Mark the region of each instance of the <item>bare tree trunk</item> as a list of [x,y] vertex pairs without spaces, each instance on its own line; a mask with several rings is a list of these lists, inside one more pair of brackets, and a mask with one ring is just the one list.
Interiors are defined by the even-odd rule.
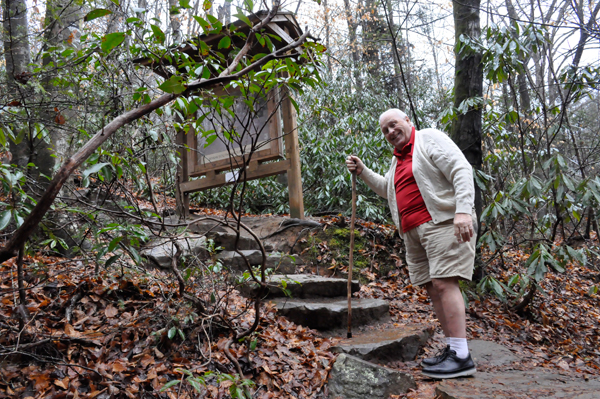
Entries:
[[173,11],[178,9],[179,1],[177,0],[169,0],[169,4],[170,8],[169,10],[170,22],[170,26],[172,38],[172,43],[176,44],[180,44],[182,37],[181,26],[181,22],[179,18],[179,14],[174,14]]
[[326,55],[327,59],[327,65],[329,73],[331,73],[332,69],[330,51],[330,33],[331,35],[330,26],[329,13],[328,0],[323,0],[323,5],[325,24],[325,41],[327,50],[328,50]]
[[[530,113],[531,109],[531,100],[530,98],[526,75],[523,73],[519,73],[517,76],[519,91],[521,110],[528,114]],[[509,16],[512,21],[518,21],[518,16],[511,1],[512,0],[505,0],[505,1]],[[524,59],[521,57],[519,57],[524,66],[528,64],[528,59]]]
[[[401,86],[404,88],[406,97],[410,108],[410,113],[412,117],[412,122],[415,126],[417,130],[421,130],[419,119],[416,112],[416,108],[411,97],[411,91],[408,84],[400,56],[400,52],[398,47],[397,36],[393,22],[393,14],[388,13],[387,8],[384,8],[385,16],[392,47],[392,51],[397,62],[394,65],[398,67]],[[399,101],[399,105],[403,104],[403,101]],[[400,108],[404,108],[401,105]]]
[[116,32],[119,28],[119,23],[118,7],[115,3],[111,2],[108,3],[108,9],[113,12],[108,17],[107,27],[106,32],[107,34]]
[[372,76],[377,76],[379,71],[379,41],[381,38],[382,28],[380,19],[377,8],[378,4],[375,0],[366,0],[365,3],[363,18],[361,18],[363,50],[363,62]]
[[[25,107],[32,93],[30,89],[23,85],[30,77],[27,65],[31,63],[28,35],[28,25],[26,4],[25,0],[4,0],[3,7],[4,52],[8,81],[9,93]],[[33,132],[33,121],[31,118],[26,125],[16,126],[12,128],[25,137],[18,145],[11,141],[9,144],[13,162],[22,168],[28,170],[29,177],[43,187],[46,181],[40,174],[50,176],[53,170],[54,159],[46,141],[38,139]],[[35,164],[37,169],[26,168],[29,163]]]
[[[200,0],[196,0],[194,5],[192,9],[190,10],[187,33],[188,37],[190,37],[196,34],[196,30],[199,25],[197,22],[193,21],[192,16],[197,15]],[[144,1],[146,0],[141,0]]]
[[358,25],[355,21],[355,19],[352,13],[349,0],[344,0],[345,15],[348,27],[349,35],[348,35],[350,51],[351,51],[353,63],[354,79],[357,91],[362,91],[362,80],[361,80],[359,67],[360,63],[360,50],[359,45],[357,41],[357,34],[356,34]]
[[[482,109],[479,105],[468,110],[467,114],[459,114],[452,124],[451,131],[451,137],[461,149],[469,163],[477,170],[481,170],[482,164]],[[455,68],[455,92],[454,105],[457,109],[463,101],[469,98],[482,97],[483,93],[483,66],[481,62],[482,58],[481,54],[474,51],[465,51],[459,52],[455,50],[456,61]],[[459,43],[461,35],[474,39],[479,38],[481,32],[479,14],[480,0],[465,0],[461,1],[454,1],[453,8],[455,27],[455,43]],[[475,203],[478,221],[481,214],[482,207],[481,192],[477,184],[475,184]],[[456,50],[460,46],[455,45]]]
[[28,80],[28,66],[31,62],[30,53],[30,47],[28,37],[28,31],[27,8],[25,0],[4,0],[2,4],[3,14],[4,55],[7,75],[8,79],[8,88],[11,94],[17,94],[17,82],[22,82]]
[[580,31],[580,37],[579,41],[573,61],[573,66],[578,66],[580,62],[583,51],[586,43],[589,37],[589,33],[593,30],[595,24],[599,23],[596,18],[600,10],[600,2],[598,2],[595,7],[590,16],[590,18],[586,24],[584,20],[583,13],[583,4],[579,4],[578,14],[580,21],[579,29]]
[[231,0],[225,0],[223,5],[218,7],[218,19],[226,26],[230,24],[231,22]]
[[[138,0],[137,6],[139,10],[140,9],[147,10],[144,12],[136,12],[136,17],[140,19],[140,20],[144,22],[146,21],[147,11],[148,7],[147,6],[147,1],[145,0]],[[137,36],[141,39],[143,29],[141,28],[136,27],[135,30]]]
[[[83,7],[70,0],[49,0],[47,3],[45,20],[46,30],[44,39],[46,48],[62,45],[71,47],[75,38],[80,35],[78,23],[82,18]],[[43,85],[48,97],[43,116],[44,122],[50,133],[53,152],[59,163],[68,158],[72,151],[69,132],[62,127],[75,117],[75,114],[66,107],[62,108],[55,104],[64,100],[53,81],[55,74],[50,71],[44,80]],[[49,55],[43,59],[44,66],[48,66],[56,60]],[[116,21],[114,17],[108,28],[116,31]],[[54,157],[50,166],[53,171],[55,163]]]
[[[28,31],[27,8],[25,0],[4,0],[2,3],[3,15],[3,34],[4,56],[6,68],[8,92],[11,97],[11,101],[17,101],[24,105],[28,99],[27,90],[22,84],[28,80],[30,75],[28,70],[28,66],[31,62],[30,53],[30,47],[28,37]],[[30,160],[30,154],[34,151],[30,151],[29,140],[25,139],[18,146],[10,141],[10,150],[13,162],[24,169]],[[26,127],[21,126],[16,129],[26,129]]]

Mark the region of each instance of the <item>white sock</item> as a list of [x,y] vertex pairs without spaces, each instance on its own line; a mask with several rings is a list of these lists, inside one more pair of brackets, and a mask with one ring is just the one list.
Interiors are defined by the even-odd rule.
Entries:
[[469,356],[469,352],[468,348],[467,339],[465,338],[446,337],[446,341],[447,345],[450,345],[450,349],[456,352],[457,358],[465,359]]

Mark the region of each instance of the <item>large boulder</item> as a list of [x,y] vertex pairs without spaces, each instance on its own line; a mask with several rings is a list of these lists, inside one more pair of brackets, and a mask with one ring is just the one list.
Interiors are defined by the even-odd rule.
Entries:
[[236,248],[236,239],[237,241],[237,250],[259,250],[260,246],[258,242],[255,239],[255,238],[246,234],[241,234],[238,239],[236,234],[232,232],[228,231],[222,232],[216,231],[211,231],[206,234],[208,238],[212,239],[214,241],[215,247],[220,247],[227,251],[234,251]]
[[[177,251],[176,247],[172,240],[164,238],[164,239],[153,240],[144,246],[140,253],[143,256],[150,258],[149,265],[155,265],[155,260],[159,267],[170,268],[171,262]],[[206,237],[202,236],[190,235],[185,237],[177,238],[177,242],[182,248],[183,252],[182,257],[199,256],[206,259],[209,255],[206,243]]]
[[386,399],[391,395],[399,395],[407,392],[408,389],[416,387],[413,377],[409,374],[374,364],[346,354],[340,354],[332,368],[328,383],[329,395],[329,399]]

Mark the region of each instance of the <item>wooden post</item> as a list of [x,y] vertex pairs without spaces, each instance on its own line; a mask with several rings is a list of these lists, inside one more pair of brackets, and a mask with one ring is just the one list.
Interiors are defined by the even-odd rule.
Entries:
[[290,215],[293,218],[304,219],[304,210],[302,186],[301,175],[301,170],[297,124],[295,109],[290,100],[290,93],[288,89],[282,89],[282,97],[283,95],[282,103],[283,131],[286,155],[286,158],[290,160],[290,167],[288,170],[288,187],[289,193]]
[[348,339],[352,338],[352,309],[351,304],[352,292],[351,288],[352,288],[353,261],[354,243],[354,234],[356,214],[356,202],[357,198],[356,187],[356,172],[352,172],[352,209],[350,231],[350,243],[349,256],[348,275],[347,294],[348,308],[347,331],[347,337]]
[[[189,181],[189,165],[188,160],[189,152],[184,146],[189,143],[188,138],[183,129],[178,129],[177,134],[176,143],[178,146],[180,154],[179,164],[177,170],[176,199],[178,217],[185,219],[189,216],[189,194],[181,191],[180,184],[184,183]],[[176,122],[181,123],[181,119],[176,116]]]

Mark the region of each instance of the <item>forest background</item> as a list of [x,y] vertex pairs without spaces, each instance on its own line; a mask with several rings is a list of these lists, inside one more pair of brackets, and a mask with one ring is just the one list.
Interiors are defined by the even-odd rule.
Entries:
[[[307,35],[298,45],[311,50],[310,60],[243,60],[244,67],[258,61],[259,68],[284,68],[287,78],[251,73],[248,77],[232,76],[233,71],[216,65],[223,55],[209,54],[203,64],[188,65],[185,76],[175,71],[166,81],[133,62],[141,57],[162,58],[175,45],[207,32],[224,31],[231,22],[259,9],[275,9],[272,3],[192,1],[2,1],[4,51],[0,67],[0,127],[2,199],[0,230],[5,242],[20,241],[2,253],[2,261],[44,254],[79,256],[107,269],[139,263],[138,243],[148,241],[147,220],[161,219],[175,208],[177,165],[176,131],[190,128],[183,121],[195,102],[178,95],[200,89],[218,74],[256,94],[252,87],[287,87],[293,92],[298,115],[305,208],[309,216],[348,215],[351,200],[350,179],[342,161],[352,152],[382,174],[392,153],[379,133],[377,116],[390,106],[404,109],[418,128],[433,127],[446,131],[459,145],[475,168],[480,223],[479,242],[484,259],[478,263],[477,292],[498,296],[516,311],[523,311],[541,291],[548,274],[576,265],[598,269],[597,225],[600,183],[596,168],[600,158],[600,127],[599,4],[592,1],[492,1],[436,2],[368,0],[276,3],[277,7],[295,12]],[[190,200],[197,206],[258,214],[282,214],[288,211],[287,189],[276,177],[195,193]],[[359,184],[358,217],[384,224],[390,220],[385,201]],[[523,250],[525,255],[510,277],[500,278],[493,270],[513,250]],[[96,200],[118,194],[127,204],[109,214]],[[60,167],[75,155],[82,162],[63,175],[63,185],[53,186],[49,179],[64,172]],[[81,188],[91,189],[96,202],[77,200]],[[38,202],[47,202],[46,210],[32,219],[32,210]],[[219,51],[236,47],[232,40],[219,43]],[[231,103],[223,97],[214,107],[227,110]],[[31,316],[23,311],[19,321],[21,331]],[[271,37],[256,38],[272,51]],[[49,188],[55,190],[51,202],[42,197]],[[588,295],[596,296],[597,284],[589,284]],[[108,133],[100,142],[95,139],[105,128]],[[75,219],[79,220],[78,229],[68,229]],[[466,19],[456,14],[466,8]],[[114,125],[125,114],[128,121]],[[11,281],[5,289],[16,290]],[[139,200],[151,201],[147,208]]]

